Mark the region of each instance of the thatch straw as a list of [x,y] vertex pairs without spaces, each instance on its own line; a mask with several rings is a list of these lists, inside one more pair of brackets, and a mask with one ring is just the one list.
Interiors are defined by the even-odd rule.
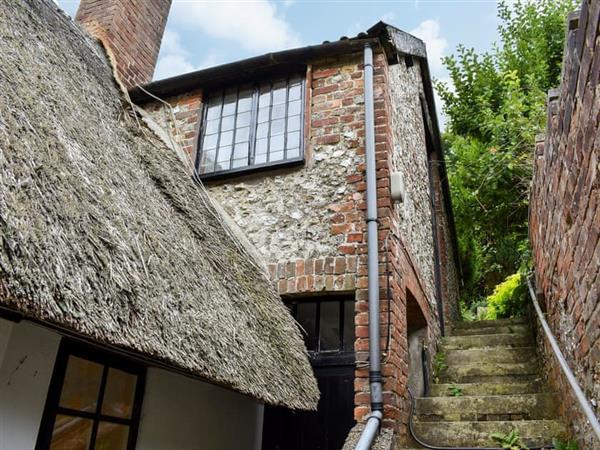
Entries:
[[114,83],[111,68],[102,49],[48,0],[1,0],[0,15],[0,304],[23,313],[30,318],[55,324],[99,342],[122,347],[268,402],[301,409],[314,408],[319,394],[298,329],[262,271],[242,245],[238,245],[203,191],[187,176],[177,155],[136,119]]

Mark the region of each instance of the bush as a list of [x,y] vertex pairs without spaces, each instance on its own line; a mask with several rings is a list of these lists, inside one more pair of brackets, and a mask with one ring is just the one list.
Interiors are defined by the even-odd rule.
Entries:
[[486,298],[487,306],[486,319],[493,320],[503,318],[508,318],[522,316],[525,309],[527,292],[526,277],[522,274],[518,272],[509,276],[501,283],[496,286],[493,293]]

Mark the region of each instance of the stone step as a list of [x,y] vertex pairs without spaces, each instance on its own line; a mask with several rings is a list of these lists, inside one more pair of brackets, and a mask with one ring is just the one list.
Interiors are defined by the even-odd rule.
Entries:
[[444,370],[439,376],[440,382],[445,383],[451,382],[458,383],[499,382],[527,381],[538,374],[538,366],[536,360],[526,363],[484,363],[484,362],[459,365],[452,365]]
[[460,321],[454,324],[454,329],[484,328],[493,327],[499,327],[513,325],[529,324],[526,318],[512,318],[510,319],[487,320],[471,321]]
[[509,334],[481,335],[459,336],[453,336],[445,337],[442,341],[441,349],[445,352],[449,350],[492,347],[529,347],[534,344],[533,337],[530,333],[526,334],[511,333]]
[[493,349],[485,348],[473,348],[461,350],[450,350],[445,353],[445,363],[450,366],[454,365],[476,363],[482,362],[487,363],[508,363],[512,362],[517,363],[532,361],[536,359],[536,351],[535,347],[520,347],[516,348],[506,347],[498,347]]
[[507,434],[514,430],[518,433],[525,445],[532,447],[540,447],[551,443],[553,438],[565,439],[566,435],[566,428],[561,422],[554,420],[523,420],[523,421],[443,422],[415,422],[415,434],[426,443],[438,446],[465,447],[495,447],[499,446],[489,437],[493,433],[500,433]]
[[542,388],[541,382],[534,379],[524,381],[495,383],[491,382],[467,383],[458,383],[432,384],[430,387],[430,395],[433,397],[445,397],[451,395],[451,388],[456,387],[460,389],[463,395],[468,396],[491,395],[501,395],[524,394],[528,394],[541,392]]
[[437,397],[420,398],[416,399],[416,407],[417,419],[422,422],[436,422],[443,421],[447,422],[462,421],[499,421],[553,419],[557,418],[558,398],[557,394],[544,393],[546,394],[527,394],[515,395],[481,396]]
[[465,328],[458,328],[452,331],[452,335],[457,336],[476,335],[499,334],[505,334],[518,333],[525,334],[530,332],[530,328],[528,324],[512,324],[514,325],[493,326],[487,327]]

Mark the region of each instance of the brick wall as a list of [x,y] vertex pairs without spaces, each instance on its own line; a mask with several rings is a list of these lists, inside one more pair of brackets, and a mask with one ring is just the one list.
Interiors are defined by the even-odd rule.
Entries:
[[[600,151],[600,39],[599,31],[600,1],[584,0],[580,12],[570,17],[563,64],[561,88],[549,94],[548,123],[545,139],[540,138],[535,150],[534,174],[531,193],[530,236],[533,249],[537,290],[551,328],[588,399],[596,406],[600,401],[600,242],[600,180],[598,176]],[[545,365],[550,382],[561,392],[561,409],[579,440],[580,448],[598,448],[599,444],[588,426],[544,338],[540,333],[539,343],[545,358]]]
[[76,15],[76,20],[84,26],[93,36],[102,38],[104,44],[109,46],[115,58],[119,77],[126,88],[131,88],[139,84],[148,83],[152,78],[160,47],[163,34],[172,0],[82,0]]
[[[207,184],[207,188],[245,233],[268,264],[269,274],[282,296],[302,298],[335,292],[353,293],[355,297],[355,348],[358,365],[355,382],[355,418],[360,421],[369,411],[368,370],[366,366],[368,355],[367,253],[365,212],[364,109],[362,51],[356,54],[312,61],[306,72],[307,97],[305,126],[306,162],[303,166],[232,178]],[[384,392],[384,426],[395,429],[405,437],[408,409],[406,387],[408,376],[407,291],[429,324],[426,341],[431,353],[435,352],[435,343],[439,335],[433,275],[432,213],[427,181],[427,164],[423,120],[418,94],[422,89],[419,69],[403,68],[404,76],[388,65],[384,54],[380,51],[375,54],[375,111],[380,263],[382,351],[388,350],[383,356]],[[144,106],[162,123],[172,130],[194,158],[198,127],[192,124],[200,116],[202,93],[198,90],[183,96],[166,99],[173,107],[174,117],[169,107],[157,102]],[[404,205],[392,205],[389,192],[389,175],[393,168],[412,174],[417,168],[421,177],[409,181],[412,203],[408,214]],[[391,298],[387,299],[386,253],[389,265]],[[402,95],[396,96],[391,88],[391,77],[400,79],[396,83]],[[397,114],[412,117],[408,123]]]

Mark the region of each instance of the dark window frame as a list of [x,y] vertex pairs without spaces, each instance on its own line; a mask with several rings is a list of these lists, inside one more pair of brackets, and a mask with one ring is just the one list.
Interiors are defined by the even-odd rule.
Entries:
[[[57,355],[36,443],[35,450],[48,450],[51,444],[54,427],[57,415],[65,415],[92,420],[92,430],[90,440],[89,450],[93,450],[100,422],[106,422],[129,426],[127,450],[135,450],[141,415],[141,411],[146,379],[146,367],[113,354],[79,342],[62,339]],[[67,368],[67,365],[70,355],[102,365],[102,375],[95,412],[93,413],[66,408],[59,405]],[[109,368],[117,369],[137,376],[134,398],[132,408],[131,417],[128,419],[107,415],[101,413]]]
[[[316,299],[305,299],[291,300],[286,302],[289,309],[293,316],[297,321],[297,304],[303,304],[305,305],[310,304],[315,306],[315,315],[314,334],[316,342],[316,350],[311,350],[307,349],[311,360],[312,364],[321,366],[330,365],[335,365],[354,364],[355,360],[355,354],[354,345],[356,341],[355,322],[355,318],[356,312],[354,299],[347,297],[335,297],[329,298],[325,297]],[[321,305],[324,303],[339,303],[339,345],[337,350],[320,350],[321,340]],[[351,350],[345,350],[345,309],[348,305],[352,305],[353,310],[352,335]],[[302,335],[308,334],[310,330],[303,330]]]
[[[241,83],[237,85],[221,86],[210,90],[204,95],[199,133],[196,145],[196,155],[194,165],[196,175],[201,179],[206,181],[228,177],[232,175],[241,175],[280,168],[291,167],[304,164],[305,160],[306,106],[306,73],[295,72],[286,75],[264,78],[248,83]],[[206,129],[210,95],[225,95],[225,90],[237,88],[236,98],[239,99],[240,87],[246,87],[252,91],[251,115],[248,156],[248,165],[237,168],[232,168],[200,174],[200,163],[204,151],[202,147]],[[269,91],[272,96],[273,84],[284,79],[286,83],[285,119],[284,140],[284,159],[277,161],[269,161],[265,163],[253,164],[256,153],[256,133],[258,122],[258,115],[260,91],[261,86],[268,82],[271,86]],[[301,93],[300,98],[300,129],[299,156],[286,159],[287,150],[287,128],[289,100],[288,101],[290,80],[295,77],[300,78]],[[271,124],[272,103],[269,112],[269,129]],[[218,134],[220,138],[220,122]],[[237,110],[235,116],[237,121]],[[234,121],[234,131],[236,125]]]

